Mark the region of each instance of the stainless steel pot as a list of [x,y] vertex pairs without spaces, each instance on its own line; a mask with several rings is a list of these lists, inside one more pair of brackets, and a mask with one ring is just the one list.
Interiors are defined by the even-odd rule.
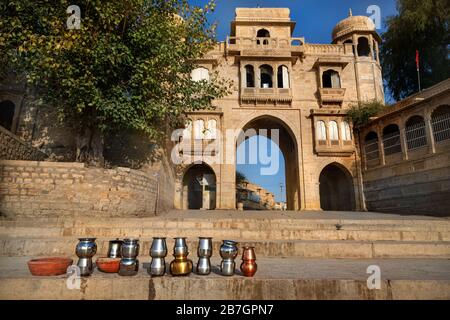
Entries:
[[162,258],[166,257],[167,253],[167,251],[166,238],[162,237],[154,237],[152,243],[150,250],[150,256],[153,258]]
[[121,249],[123,242],[124,241],[120,240],[117,238],[118,239],[109,241],[108,254],[106,255],[110,258],[120,258],[121,256]]
[[184,237],[177,237],[179,238],[174,238],[175,242],[174,247],[173,254],[178,256],[181,255],[186,256],[189,254],[188,249],[186,242],[186,238]]
[[166,270],[165,263],[165,258],[167,254],[167,248],[166,241],[164,237],[154,237],[150,250],[150,255],[152,258],[150,265],[148,269],[148,273],[153,276],[160,276],[164,275]]
[[96,254],[97,250],[97,245],[95,242],[96,238],[78,238],[79,242],[76,247],[75,252],[79,259],[77,265],[80,269],[80,276],[90,276],[94,270],[92,261],[92,257]]
[[123,243],[121,247],[121,254],[122,258],[129,259],[131,259],[136,258],[139,254],[139,247],[140,249],[139,240],[137,239],[124,239]]
[[121,263],[120,261],[120,266],[118,274],[122,276],[133,276],[137,274],[139,269],[139,261],[138,259],[134,259],[122,258]]
[[213,248],[212,247],[212,238],[210,237],[199,237],[199,245],[198,243],[197,253],[199,258],[196,269],[197,274],[202,275],[206,275],[210,274],[211,270],[211,267],[210,258],[212,255]]
[[234,261],[238,253],[237,242],[229,240],[223,240],[223,243],[220,248],[220,255],[223,259],[221,263],[221,271],[223,275],[227,276],[231,276],[234,274],[235,270],[235,263]]

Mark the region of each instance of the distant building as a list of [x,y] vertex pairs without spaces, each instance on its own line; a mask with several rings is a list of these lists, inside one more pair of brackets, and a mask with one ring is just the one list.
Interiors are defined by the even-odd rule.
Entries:
[[236,192],[236,198],[238,203],[242,201],[245,210],[273,210],[275,207],[275,199],[274,194],[265,189],[258,185],[246,181],[242,183],[237,185]]

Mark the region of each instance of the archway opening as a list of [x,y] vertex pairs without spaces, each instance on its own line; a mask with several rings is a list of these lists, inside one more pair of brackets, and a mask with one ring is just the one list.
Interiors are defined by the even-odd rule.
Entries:
[[262,65],[260,68],[261,80],[260,87],[264,89],[271,88],[273,88],[273,70],[271,66],[267,65]]
[[257,31],[257,38],[262,38],[263,38],[262,42],[260,39],[257,40],[257,44],[260,45],[260,44],[267,45],[269,44],[269,42],[268,38],[270,38],[270,32],[268,30],[264,29],[261,29]]
[[237,201],[242,200],[241,195],[246,193],[250,199],[245,197],[244,201],[251,200],[258,203],[244,203],[244,209],[255,209],[258,205],[260,209],[279,210],[300,210],[300,190],[298,166],[298,150],[295,137],[289,127],[280,119],[270,116],[262,116],[251,121],[243,127],[243,134],[238,139],[236,147],[237,151],[236,163],[237,177],[242,173],[249,184],[237,183]]
[[207,164],[195,164],[186,171],[183,178],[183,209],[208,210],[216,209],[216,177],[214,171]]
[[4,127],[5,129],[10,130],[12,129],[13,121],[14,117],[15,107],[14,103],[8,100],[7,100],[0,102],[0,125]]
[[370,48],[368,39],[365,37],[359,37],[358,39],[358,43],[357,48],[358,56],[367,57],[371,56],[370,55]]
[[322,209],[328,211],[350,211],[355,210],[355,203],[354,190],[351,175],[346,169],[339,165],[335,164],[330,164],[323,169],[319,177],[320,191],[320,204]]

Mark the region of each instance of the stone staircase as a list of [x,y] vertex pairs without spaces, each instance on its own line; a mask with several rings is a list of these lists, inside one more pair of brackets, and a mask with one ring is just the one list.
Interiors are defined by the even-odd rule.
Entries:
[[[411,217],[371,213],[299,212],[173,211],[161,217],[123,219],[123,218],[94,219],[43,218],[10,220],[0,219],[0,259],[4,261],[26,261],[27,257],[50,256],[73,256],[78,237],[97,237],[98,256],[106,255],[109,239],[132,237],[141,239],[140,261],[146,263],[150,262],[149,251],[153,236],[167,237],[169,252],[167,262],[171,260],[170,253],[174,237],[187,237],[192,260],[196,260],[197,236],[213,236],[214,252],[214,261],[221,261],[218,252],[222,239],[238,240],[241,246],[254,245],[258,260],[265,265],[253,282],[238,276],[227,278],[216,275],[216,281],[226,287],[230,282],[243,281],[255,291],[255,286],[262,286],[258,281],[272,282],[280,277],[274,270],[299,266],[300,270],[282,281],[303,281],[307,274],[302,272],[302,264],[313,261],[318,265],[311,270],[338,260],[342,263],[348,260],[349,266],[374,263],[391,262],[390,266],[401,267],[407,260],[407,265],[412,266],[410,271],[405,270],[404,295],[393,296],[392,279],[384,279],[384,292],[375,295],[367,290],[364,280],[354,278],[351,273],[345,275],[333,295],[322,295],[317,291],[320,286],[309,287],[315,292],[289,291],[286,296],[278,291],[263,298],[284,299],[288,296],[331,299],[350,298],[360,299],[377,298],[450,298],[450,219],[441,219],[426,217]],[[161,286],[161,292],[152,298],[169,298],[170,294],[166,290],[176,289],[179,283],[185,283],[185,291],[208,278],[193,275],[181,281],[169,276],[154,280],[144,273],[137,277],[127,278],[132,283],[144,278]],[[98,279],[91,277],[88,281],[94,282],[117,279],[111,283],[123,283],[124,279],[116,275],[105,275],[96,271]],[[407,295],[408,288],[416,285],[424,289],[416,295]],[[344,281],[354,281],[353,295],[342,294],[349,285]],[[325,273],[322,277],[315,275],[315,280],[329,282],[330,275]],[[432,296],[426,294],[427,287],[440,289],[441,294],[434,292]],[[45,287],[47,281],[57,281],[53,277],[39,279]],[[439,279],[433,279],[431,270],[439,270]],[[99,298],[93,291],[82,298]],[[415,263],[424,267],[416,276]],[[140,298],[149,298],[146,286]],[[38,281],[23,270],[25,277]],[[0,285],[0,297],[10,297],[4,294]],[[28,291],[30,283],[22,278]],[[211,299],[221,298],[218,291]],[[183,297],[190,300],[190,296],[186,291]],[[397,277],[395,273],[388,270],[388,274]],[[256,294],[247,298],[261,298]],[[66,298],[80,298],[77,294]],[[354,269],[365,274],[365,269]],[[119,295],[108,298],[125,298]],[[338,285],[331,281],[328,285]],[[230,293],[230,297],[239,298]],[[268,268],[272,264],[274,269]]]
[[89,220],[85,219],[53,219],[49,218],[18,220],[0,220],[0,256],[36,256],[59,255],[73,256],[78,237],[97,237],[98,254],[106,256],[109,240],[117,238],[133,237],[141,239],[141,255],[147,257],[153,236],[167,237],[169,249],[172,245],[173,237],[188,237],[188,244],[192,252],[196,251],[197,236],[213,236],[216,254],[222,240],[231,239],[239,241],[241,245],[254,245],[258,256],[267,257],[279,256],[290,257],[337,258],[410,258],[415,257],[450,258],[450,219],[415,218],[379,219],[378,216],[370,219],[346,218],[332,218],[310,217],[302,218],[301,212],[296,218],[288,217],[277,217],[275,213],[271,218],[246,217],[243,213],[237,212],[231,217],[220,217],[220,211],[213,212],[215,216],[210,218],[206,212],[200,217],[173,211],[166,217],[138,218],[127,219],[117,218]]

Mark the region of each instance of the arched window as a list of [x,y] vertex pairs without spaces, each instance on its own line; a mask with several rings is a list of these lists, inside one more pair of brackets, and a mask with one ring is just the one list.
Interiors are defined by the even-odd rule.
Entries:
[[450,140],[450,105],[442,105],[435,109],[432,114],[431,118],[433,133],[434,138],[435,142],[439,142],[447,140]]
[[203,67],[201,67],[194,69],[191,73],[191,77],[192,81],[200,81],[204,80],[209,81],[210,77],[209,76],[209,70]]
[[326,141],[326,129],[325,122],[323,121],[317,121],[316,124],[316,130],[317,140],[320,141]]
[[12,129],[13,121],[14,117],[15,107],[14,103],[8,100],[7,100],[0,102],[0,125],[4,127],[5,129],[10,130]]
[[258,39],[257,42],[258,45],[263,44],[263,45],[267,45],[269,44],[269,40],[267,38],[270,38],[270,32],[268,30],[264,29],[261,29],[257,31],[257,38],[261,38],[265,38],[261,41]]
[[199,140],[200,139],[204,139],[204,128],[205,130],[204,124],[204,120],[200,119],[196,120],[195,119],[194,126],[194,135],[195,139]]
[[342,122],[341,123],[341,132],[342,140],[345,141],[351,141],[352,139],[350,127],[348,123],[349,122],[344,121]]
[[376,132],[370,131],[366,136],[364,142],[364,152],[367,166],[370,166],[379,164],[379,157],[378,136]]
[[390,124],[383,129],[383,138],[384,152],[386,156],[397,153],[400,153],[401,151],[400,133],[399,128],[396,124]]
[[289,78],[289,72],[288,67],[283,65],[278,67],[277,79],[278,81],[278,88],[288,88],[290,87]]
[[208,139],[213,140],[217,138],[217,121],[214,119],[209,119],[207,125],[207,130],[205,133],[205,139]]
[[254,88],[255,86],[255,80],[254,67],[251,65],[247,65],[246,67],[245,65],[246,77],[246,87],[249,88]]
[[427,145],[426,132],[424,119],[420,116],[416,115],[408,119],[405,126],[405,131],[408,149],[410,150],[422,147]]
[[338,72],[330,69],[324,72],[323,73],[322,78],[322,82],[323,88],[341,88],[340,77]]
[[185,124],[185,127],[183,131],[183,140],[191,140],[192,136],[192,120],[188,119]]
[[362,56],[369,57],[370,55],[370,48],[368,39],[365,37],[361,37],[359,38],[358,39],[358,43],[357,48],[358,56]]
[[338,127],[337,122],[335,121],[330,121],[329,124],[329,131],[330,141],[337,141],[339,140]]
[[261,79],[261,88],[273,88],[273,70],[271,66],[267,65],[263,65],[260,67]]

